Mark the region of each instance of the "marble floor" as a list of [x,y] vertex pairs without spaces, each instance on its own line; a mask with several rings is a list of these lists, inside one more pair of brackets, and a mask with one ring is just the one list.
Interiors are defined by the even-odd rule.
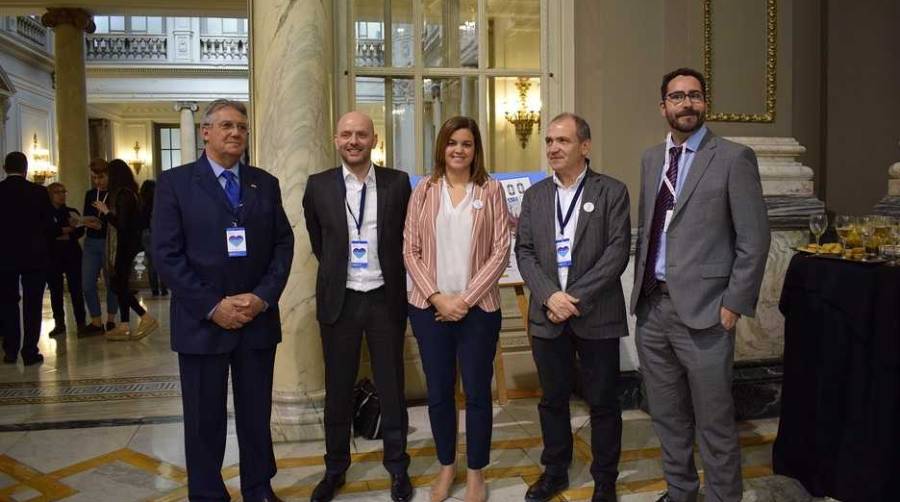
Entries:
[[[73,333],[51,339],[47,334],[53,326],[48,303],[40,346],[47,360],[40,366],[4,365],[0,368],[0,501],[177,501],[186,499],[186,477],[176,356],[168,350],[168,299],[144,297],[142,301],[149,311],[160,319],[161,331],[136,343],[110,343],[99,337],[80,339]],[[494,408],[494,430],[490,465],[486,468],[490,501],[522,501],[527,487],[540,473],[541,438],[535,399],[521,399]],[[624,412],[623,446],[618,484],[620,502],[654,502],[665,488],[660,466],[660,449],[647,415],[635,410]],[[797,482],[771,473],[771,450],[777,428],[777,418],[740,423],[746,502],[804,502],[814,500]],[[323,440],[276,444],[278,472],[271,484],[283,500],[307,500],[323,471]],[[380,464],[380,442],[358,439],[352,444],[353,464],[348,473],[348,482],[336,500],[359,501],[389,501],[389,478]],[[415,502],[428,500],[428,486],[438,469],[425,406],[410,407],[410,473],[417,488]],[[562,501],[590,500],[592,485],[588,469],[590,458],[590,424],[586,407],[573,401],[572,426],[575,433],[576,457],[570,470],[571,488],[558,498]],[[231,423],[222,475],[235,500],[240,500],[237,441]],[[454,500],[462,500],[464,488],[464,429],[460,435],[461,470],[452,494]]]

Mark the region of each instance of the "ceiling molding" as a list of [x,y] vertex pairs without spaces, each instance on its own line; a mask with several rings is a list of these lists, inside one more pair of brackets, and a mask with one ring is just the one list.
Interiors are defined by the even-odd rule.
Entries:
[[198,16],[219,17],[247,17],[248,5],[247,0],[3,0],[3,4],[0,8],[0,15],[39,15],[44,13],[48,7],[55,7],[78,8],[83,9],[94,15],[152,15],[194,17]]

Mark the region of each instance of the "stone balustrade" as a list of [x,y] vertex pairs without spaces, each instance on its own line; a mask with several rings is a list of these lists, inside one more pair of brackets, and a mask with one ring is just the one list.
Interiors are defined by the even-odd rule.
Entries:
[[168,45],[167,36],[161,35],[126,34],[93,34],[86,37],[86,60],[91,61],[166,61],[168,56]]
[[233,62],[248,63],[249,41],[247,36],[238,36],[218,35],[214,36],[206,35],[200,36],[200,61]]

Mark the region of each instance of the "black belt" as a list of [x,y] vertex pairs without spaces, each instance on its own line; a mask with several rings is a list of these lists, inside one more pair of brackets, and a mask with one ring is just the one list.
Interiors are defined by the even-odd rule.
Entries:
[[362,295],[381,294],[384,292],[385,286],[383,285],[372,290],[366,291],[362,291],[356,290],[349,288],[346,289],[347,292],[351,294]]

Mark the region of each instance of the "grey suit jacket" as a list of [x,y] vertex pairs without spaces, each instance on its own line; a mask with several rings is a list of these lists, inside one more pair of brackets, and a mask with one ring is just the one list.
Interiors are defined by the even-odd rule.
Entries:
[[[746,316],[754,316],[770,243],[767,209],[764,201],[756,156],[750,148],[718,137],[708,130],[699,147],[677,201],[667,234],[666,261],[666,280],[674,307],[683,323],[694,329],[705,329],[720,323],[720,306]],[[646,151],[642,159],[642,177],[639,211],[639,228],[631,309],[634,314],[641,298],[641,290],[645,267],[653,267],[647,261],[647,246],[655,202],[664,162],[665,144],[660,144]]]
[[[567,293],[579,299],[578,308],[581,315],[568,321],[573,332],[580,337],[590,339],[616,338],[628,335],[625,304],[620,279],[629,259],[630,237],[629,197],[626,186],[617,180],[588,169],[574,238],[573,263],[568,276]],[[562,333],[564,325],[552,323],[547,316],[545,303],[552,294],[560,290],[555,248],[556,188],[552,178],[547,178],[527,190],[524,196],[518,225],[515,249],[519,270],[530,291],[529,322],[528,327],[530,335],[545,338],[554,338]],[[588,201],[594,204],[593,212],[584,211],[584,206]]]

